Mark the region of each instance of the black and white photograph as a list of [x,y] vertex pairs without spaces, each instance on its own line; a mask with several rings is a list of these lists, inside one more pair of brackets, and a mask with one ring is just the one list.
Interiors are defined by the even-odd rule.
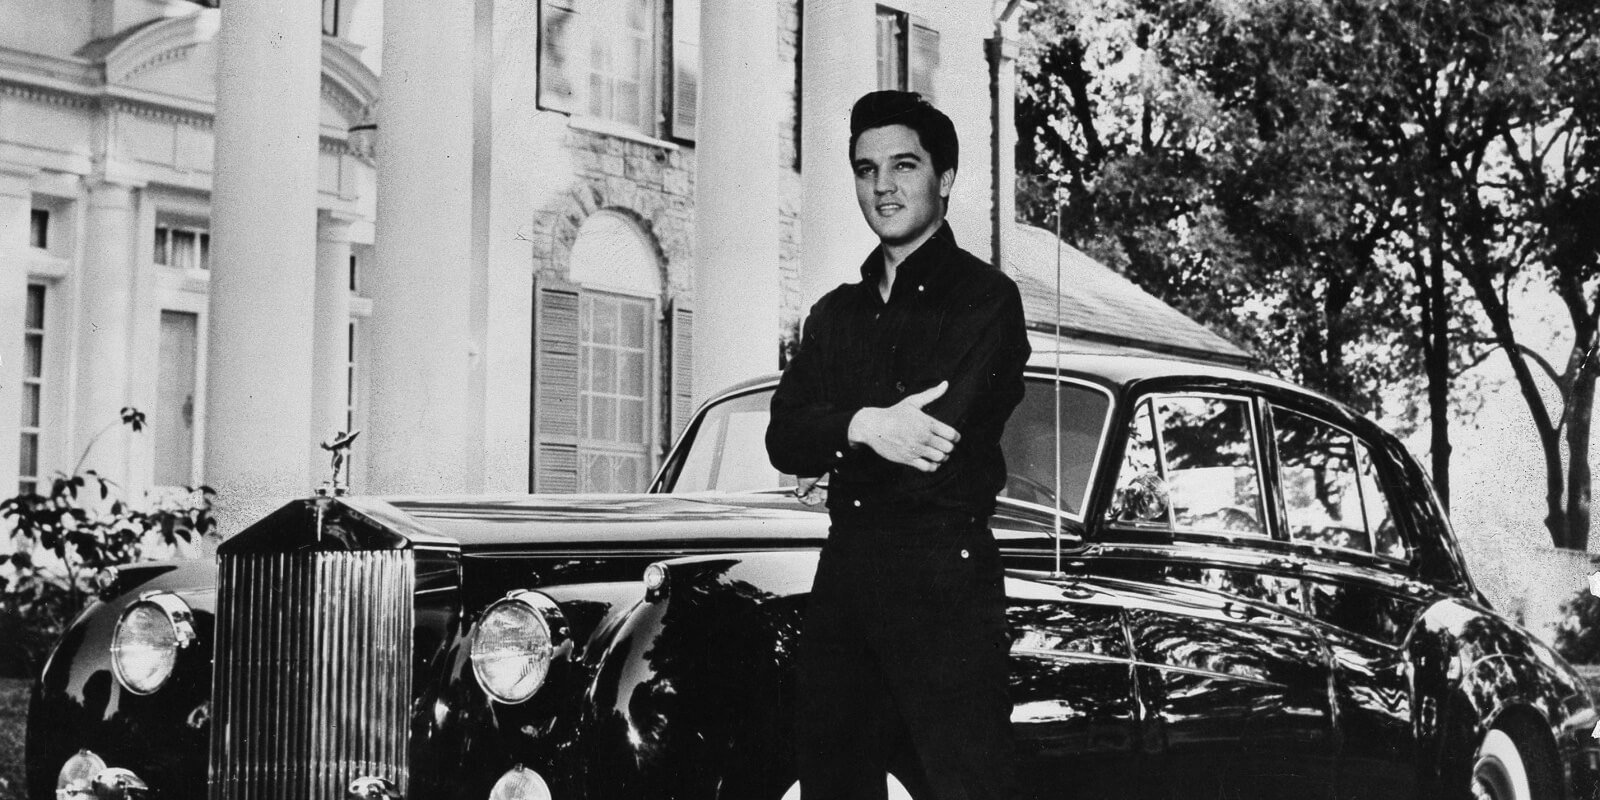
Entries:
[[1600,800],[1600,553],[1591,541],[1596,386],[1600,386],[1600,3],[1575,0],[0,0],[0,800]]

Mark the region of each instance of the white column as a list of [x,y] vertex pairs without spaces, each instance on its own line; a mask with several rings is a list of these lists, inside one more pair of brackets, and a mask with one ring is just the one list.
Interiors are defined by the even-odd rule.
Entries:
[[875,5],[857,0],[806,0],[803,7],[802,84],[802,302],[806,308],[840,283],[859,281],[858,266],[876,242],[856,204],[849,158],[849,115],[852,104],[862,95],[876,88]]
[[483,376],[483,400],[479,412],[483,428],[484,490],[491,492],[524,492],[528,491],[532,409],[528,375],[532,357],[534,247],[527,232],[545,193],[565,188],[548,178],[547,154],[534,159],[533,151],[557,149],[538,146],[536,89],[537,85],[537,49],[529,46],[528,31],[537,29],[538,4],[501,2],[492,4],[492,23],[478,27],[478,35],[491,37],[488,43],[478,42],[480,76],[479,94],[488,96],[479,109],[478,201],[488,206],[477,215],[487,231],[480,242],[485,262],[482,332],[472,334],[483,343],[480,372]]
[[31,201],[29,180],[32,171],[12,173],[0,165],[0,321],[0,363],[0,498],[15,494],[20,463],[21,386],[24,375],[23,356],[23,328],[28,276],[26,253],[28,248]]
[[207,414],[204,479],[220,492],[218,514],[223,534],[232,533],[286,499],[308,495],[315,483],[308,471],[307,449],[312,419],[312,376],[321,48],[319,5],[307,2],[246,2],[223,4],[218,42],[218,98],[215,125],[215,179],[212,200],[213,243],[208,333]]
[[351,253],[350,229],[353,219],[325,210],[319,215],[316,254],[316,277],[312,339],[314,343],[311,390],[312,411],[309,431],[310,461],[310,476],[314,483],[332,479],[330,454],[320,447],[320,443],[331,439],[337,431],[346,431],[348,402],[347,382],[350,312],[350,276],[349,261]]
[[1016,192],[1015,156],[1017,139],[1015,124],[1016,60],[1019,50],[1015,35],[1015,21],[998,24],[995,37],[988,42],[991,62],[993,116],[995,128],[992,137],[992,183],[993,199],[992,262],[1006,271],[1013,271],[1016,266],[1010,263],[1016,226],[1015,196]]
[[130,404],[130,345],[134,334],[133,315],[135,267],[139,244],[136,190],[128,185],[92,179],[88,186],[88,203],[83,260],[78,276],[79,306],[75,362],[77,366],[73,434],[67,452],[73,460],[89,449],[82,468],[96,470],[118,482],[130,479],[128,429],[120,424],[120,409]]
[[697,132],[695,204],[696,238],[694,362],[694,394],[697,401],[737,380],[776,370],[780,329],[777,117],[772,92],[748,90],[770,83],[775,68],[776,10],[774,3],[743,0],[703,0],[701,18],[701,82]]
[[390,0],[384,6],[383,62],[378,123],[376,261],[366,288],[374,308],[368,324],[370,361],[370,409],[366,441],[369,489],[378,493],[463,492],[481,485],[482,477],[471,468],[470,384],[473,184],[473,3]]

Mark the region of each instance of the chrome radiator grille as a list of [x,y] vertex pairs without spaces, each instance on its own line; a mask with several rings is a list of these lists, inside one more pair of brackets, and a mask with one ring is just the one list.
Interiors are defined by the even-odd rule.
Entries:
[[411,550],[375,552],[317,552],[223,555],[219,567],[209,783],[211,800],[334,800],[344,797],[349,781],[364,775],[386,778],[405,794],[408,789],[408,738],[416,569]]

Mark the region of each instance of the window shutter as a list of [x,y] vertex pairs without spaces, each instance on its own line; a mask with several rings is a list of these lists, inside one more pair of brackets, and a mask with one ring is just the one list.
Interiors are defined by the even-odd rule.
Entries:
[[577,92],[581,83],[583,58],[581,38],[578,34],[578,14],[573,0],[543,0],[540,5],[538,84],[538,103],[541,108],[569,113],[577,111]]
[[534,357],[532,425],[533,439],[530,473],[531,492],[572,493],[578,491],[579,381],[579,293],[574,285],[542,280],[536,286],[536,304],[534,326]]
[[934,90],[934,77],[940,64],[939,41],[939,33],[928,25],[926,21],[917,17],[912,17],[909,32],[909,89],[921,94],[931,102],[936,102]]
[[673,67],[671,135],[678,139],[692,141],[696,138],[697,106],[700,71],[699,31],[700,11],[700,0],[674,0],[672,10],[672,27],[673,33],[672,56]]
[[670,384],[669,388],[671,439],[675,441],[686,425],[694,411],[693,400],[693,310],[686,302],[676,301],[672,305],[670,317]]

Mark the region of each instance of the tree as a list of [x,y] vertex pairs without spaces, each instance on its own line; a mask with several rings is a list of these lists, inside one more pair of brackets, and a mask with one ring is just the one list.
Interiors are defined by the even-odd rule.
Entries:
[[[1383,417],[1384,397],[1426,395],[1435,481],[1442,499],[1449,497],[1449,412],[1471,396],[1450,391],[1463,372],[1497,349],[1507,353],[1539,426],[1550,476],[1550,530],[1558,546],[1586,543],[1588,422],[1594,385],[1584,357],[1595,340],[1594,243],[1571,235],[1583,213],[1594,214],[1592,151],[1581,131],[1592,131],[1593,86],[1595,9],[1573,0],[1426,0],[1289,2],[1214,0],[1101,3],[1054,0],[1030,19],[1018,120],[1023,129],[1021,163],[1034,163],[1035,193],[1023,205],[1037,218],[1049,210],[1038,186],[1062,186],[1071,208],[1070,223],[1092,250],[1171,303],[1245,342],[1282,373]],[[1563,392],[1565,410],[1545,412],[1528,361],[1539,359],[1514,339],[1510,289],[1539,275],[1570,308],[1575,350],[1565,372],[1545,368]],[[1562,425],[1575,458],[1563,480],[1559,448]],[[1408,424],[1421,409],[1401,403],[1398,418]]]

